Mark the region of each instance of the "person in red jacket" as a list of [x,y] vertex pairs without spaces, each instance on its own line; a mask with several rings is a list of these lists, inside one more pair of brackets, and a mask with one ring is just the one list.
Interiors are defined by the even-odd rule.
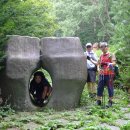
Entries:
[[114,77],[114,67],[116,64],[116,59],[115,55],[110,53],[108,50],[108,46],[107,42],[102,42],[101,41],[100,46],[102,53],[99,60],[98,65],[99,78],[97,92],[97,105],[101,105],[101,98],[103,95],[104,87],[107,86],[108,90],[109,97],[108,106],[109,107],[113,106],[112,105],[112,101],[114,93],[113,79]]

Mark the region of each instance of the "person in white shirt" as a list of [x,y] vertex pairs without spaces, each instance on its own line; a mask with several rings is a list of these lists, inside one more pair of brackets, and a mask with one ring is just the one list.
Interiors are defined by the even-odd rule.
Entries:
[[92,45],[91,43],[87,43],[86,46],[86,52],[83,53],[85,54],[87,61],[87,86],[89,94],[89,97],[93,98],[96,97],[96,90],[97,90],[95,82],[96,82],[96,75],[97,67],[98,59],[96,55],[93,50]]

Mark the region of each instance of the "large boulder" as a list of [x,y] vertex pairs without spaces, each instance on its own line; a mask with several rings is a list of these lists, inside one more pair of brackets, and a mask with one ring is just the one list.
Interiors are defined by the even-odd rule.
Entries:
[[42,57],[41,57],[43,68],[45,68],[50,74],[52,79],[53,85],[53,92],[52,97],[48,105],[50,107],[52,107],[58,109],[67,109],[76,107],[79,103],[82,92],[83,89],[85,84],[87,75],[86,64],[86,60],[84,56],[82,48],[80,42],[79,38],[69,37],[67,38],[45,38],[41,39],[41,51]]
[[2,90],[2,94],[4,99],[9,101],[8,102],[13,106],[13,108],[21,110],[30,110],[30,108],[35,109],[35,107],[31,102],[29,95],[29,82],[31,74],[37,69],[39,64],[40,58],[40,39],[26,36],[9,36],[9,39],[7,44],[6,53],[7,57],[6,62],[6,68],[0,72],[0,86]]
[[46,106],[50,108],[59,109],[67,109],[76,107],[79,103],[80,99],[86,80],[86,62],[80,42],[79,38],[70,37],[66,38],[44,38],[40,40],[39,38],[24,36],[18,36],[12,35],[14,36],[10,36],[7,44],[6,53],[7,56],[5,69],[0,72],[0,87],[2,92],[3,98],[7,100],[15,109],[20,110],[36,110],[40,108],[36,106],[31,102],[29,91],[29,87],[31,75],[38,69],[41,67],[48,71],[51,76],[52,80],[53,90],[52,95],[49,102]]

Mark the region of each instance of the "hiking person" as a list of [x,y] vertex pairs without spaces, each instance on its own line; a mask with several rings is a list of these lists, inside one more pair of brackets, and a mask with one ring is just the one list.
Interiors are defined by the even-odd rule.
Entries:
[[30,84],[30,89],[29,89],[31,97],[33,98],[35,103],[36,103],[36,105],[42,106],[42,105],[47,103],[48,101],[48,97],[50,96],[52,89],[52,88],[47,80],[44,75],[43,72],[39,71],[38,71],[34,73],[34,76]]
[[112,102],[114,91],[113,79],[114,77],[114,67],[116,64],[116,59],[115,55],[110,53],[108,50],[108,46],[107,42],[101,42],[100,44],[100,48],[102,52],[102,53],[98,62],[98,66],[99,78],[98,82],[97,95],[97,105],[101,105],[101,97],[103,96],[104,86],[106,85],[108,89],[109,98],[108,103],[108,107],[111,107],[113,102]]
[[86,52],[83,53],[85,54],[87,61],[87,86],[89,94],[89,98],[90,96],[92,98],[96,96],[96,89],[97,91],[96,87],[96,83],[95,85],[96,79],[96,74],[97,66],[96,68],[97,62],[98,60],[96,55],[93,50],[92,45],[91,43],[87,43],[86,46]]

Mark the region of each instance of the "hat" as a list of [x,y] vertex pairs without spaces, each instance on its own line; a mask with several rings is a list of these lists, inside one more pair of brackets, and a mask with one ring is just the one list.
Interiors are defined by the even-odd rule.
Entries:
[[88,46],[92,46],[92,44],[91,43],[87,43],[86,46],[87,47]]
[[106,42],[100,42],[100,47],[103,46],[108,46],[108,43]]

